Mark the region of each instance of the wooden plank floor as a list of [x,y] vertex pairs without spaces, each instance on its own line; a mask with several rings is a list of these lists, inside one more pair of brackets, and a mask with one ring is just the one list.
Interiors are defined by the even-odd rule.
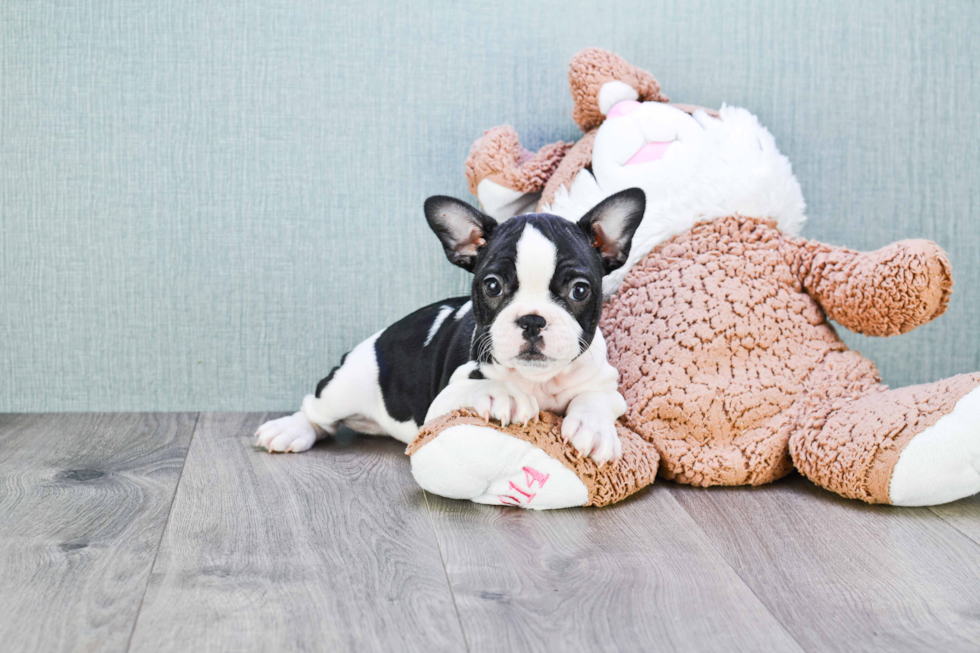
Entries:
[[301,455],[270,455],[252,446],[250,435],[267,414],[0,415],[0,651],[652,651],[980,651],[980,498],[929,509],[898,509],[846,501],[795,477],[761,488],[699,489],[660,483],[616,507],[539,513],[474,505],[426,495],[414,484],[400,443],[346,433]]

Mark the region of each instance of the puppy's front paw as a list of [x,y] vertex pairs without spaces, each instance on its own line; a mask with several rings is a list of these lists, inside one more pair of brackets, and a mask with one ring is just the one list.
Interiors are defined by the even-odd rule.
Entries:
[[611,461],[618,460],[622,454],[622,446],[616,430],[615,421],[610,419],[608,414],[579,411],[574,411],[565,416],[561,428],[563,440],[571,441],[572,445],[583,455],[591,456],[600,466]]
[[302,452],[311,448],[316,440],[316,432],[314,427],[302,413],[297,413],[266,422],[259,427],[255,434],[256,439],[256,445],[265,448],[270,452]]
[[474,391],[472,399],[472,408],[484,419],[497,419],[504,427],[512,423],[526,423],[538,417],[539,407],[535,397],[524,392],[512,384],[493,381],[481,381]]

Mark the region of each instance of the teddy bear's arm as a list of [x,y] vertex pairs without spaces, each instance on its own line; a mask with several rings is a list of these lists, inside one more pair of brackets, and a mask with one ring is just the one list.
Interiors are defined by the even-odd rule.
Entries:
[[[482,137],[474,142],[465,163],[465,169],[470,192],[477,196],[486,211],[496,219],[506,219],[515,214],[513,210],[528,208],[525,204],[533,205],[537,197],[565,157],[572,144],[560,141],[542,146],[537,152],[532,153],[521,146],[516,132],[511,126],[499,126],[486,131]],[[521,198],[532,195],[529,203]]]
[[563,186],[569,191],[575,178],[581,170],[591,166],[594,142],[597,128],[587,133],[573,146],[569,149],[544,187],[537,209],[539,211],[545,210],[545,207],[553,203],[558,189]]
[[797,261],[800,280],[807,293],[816,300],[830,318],[851,330],[871,336],[887,336],[905,333],[943,314],[947,307],[952,285],[950,266],[945,252],[933,242],[922,240],[904,240],[872,252],[859,252],[798,239]]

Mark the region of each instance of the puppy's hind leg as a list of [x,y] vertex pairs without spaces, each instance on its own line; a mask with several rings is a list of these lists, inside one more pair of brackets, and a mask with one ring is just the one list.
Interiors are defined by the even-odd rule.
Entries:
[[314,395],[309,395],[304,398],[303,409],[291,415],[268,421],[262,424],[255,433],[256,445],[265,448],[270,452],[302,452],[311,448],[316,440],[335,434],[339,420],[325,420],[322,425],[316,423],[303,412],[308,407],[315,407],[319,404],[326,408],[337,403],[331,401],[329,396],[323,396],[339,370],[344,366],[346,354],[340,365],[334,368],[327,377],[318,384]]
[[347,418],[373,414],[373,402],[377,386],[377,366],[374,354],[374,343],[377,335],[356,346],[329,375],[318,384],[315,393],[305,397],[299,412],[262,424],[256,432],[257,444],[271,452],[301,452],[310,449],[317,440],[336,433],[339,424]]

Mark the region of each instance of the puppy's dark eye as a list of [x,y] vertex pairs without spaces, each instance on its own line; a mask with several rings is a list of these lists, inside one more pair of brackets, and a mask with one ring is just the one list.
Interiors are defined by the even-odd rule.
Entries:
[[497,297],[501,295],[503,291],[503,287],[498,277],[492,276],[488,276],[483,283],[484,293],[489,297]]
[[584,281],[578,281],[572,285],[569,296],[573,301],[579,302],[583,301],[589,297],[591,290],[590,285]]

